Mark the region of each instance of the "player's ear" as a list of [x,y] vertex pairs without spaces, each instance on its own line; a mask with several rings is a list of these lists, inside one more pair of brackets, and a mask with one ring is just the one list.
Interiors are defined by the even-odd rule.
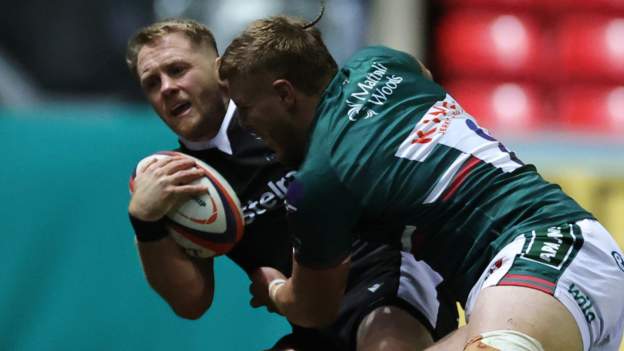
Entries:
[[277,94],[280,98],[286,105],[291,106],[295,103],[295,89],[291,82],[285,79],[277,79],[272,84],[273,88]]
[[215,75],[219,84],[222,84],[223,82],[223,81],[220,77],[219,71],[221,63],[221,57],[219,56],[215,58],[214,65]]
[[219,88],[225,93],[229,92],[228,91],[228,87],[227,83],[223,80],[221,78],[219,73],[219,69],[221,64],[221,58],[220,56],[215,58],[215,62],[214,67],[215,71],[215,75]]

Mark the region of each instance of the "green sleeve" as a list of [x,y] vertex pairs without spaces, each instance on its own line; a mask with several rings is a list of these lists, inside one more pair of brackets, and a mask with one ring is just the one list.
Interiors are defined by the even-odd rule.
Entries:
[[300,171],[295,180],[290,184],[287,197],[287,203],[289,226],[293,240],[296,261],[301,265],[312,268],[325,268],[334,267],[349,255],[353,239],[351,234],[355,223],[359,219],[360,209],[358,204],[329,167],[316,167]]

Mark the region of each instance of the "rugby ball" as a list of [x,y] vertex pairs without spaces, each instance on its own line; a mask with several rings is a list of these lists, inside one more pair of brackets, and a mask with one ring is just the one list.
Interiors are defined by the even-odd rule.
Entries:
[[200,196],[194,197],[174,208],[166,215],[167,229],[172,238],[191,256],[205,258],[225,254],[243,237],[244,221],[239,199],[231,186],[217,171],[201,160],[179,152],[169,151],[163,151],[151,155],[141,160],[137,165],[130,181],[130,191],[134,191],[134,179],[143,166],[154,158],[159,159],[174,156],[183,156],[192,159],[200,169],[204,170],[205,176],[191,183],[207,185],[208,192]]

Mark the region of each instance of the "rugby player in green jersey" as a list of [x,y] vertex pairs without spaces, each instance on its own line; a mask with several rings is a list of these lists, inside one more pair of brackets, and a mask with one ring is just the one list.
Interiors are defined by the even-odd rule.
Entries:
[[606,230],[559,187],[544,180],[532,165],[524,164],[500,142],[488,134],[443,88],[433,82],[417,60],[404,53],[383,47],[363,48],[338,70],[321,39],[311,33],[310,25],[287,17],[274,17],[253,22],[226,50],[219,63],[219,77],[227,82],[230,95],[239,108],[241,122],[274,149],[281,161],[299,169],[288,191],[287,204],[295,254],[291,278],[267,284],[268,298],[263,302],[287,316],[294,323],[308,326],[325,325],[335,317],[350,267],[350,233],[355,226],[404,225],[403,235],[369,239],[400,244],[439,273],[467,312],[468,324],[430,349],[436,350],[616,350],[621,339],[624,314],[624,267],[621,250]]

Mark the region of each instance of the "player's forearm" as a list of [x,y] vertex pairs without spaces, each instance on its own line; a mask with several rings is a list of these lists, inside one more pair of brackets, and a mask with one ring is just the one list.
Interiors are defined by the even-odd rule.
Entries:
[[347,277],[350,267],[350,259],[347,258],[337,266],[326,269],[314,269],[303,267],[294,258],[292,276],[284,284],[269,289],[270,298],[279,312],[286,316],[291,322],[300,326],[318,328],[326,326],[332,323],[338,315],[340,305],[346,286]]
[[303,327],[314,328],[322,328],[332,323],[336,318],[338,314],[339,304],[334,301],[323,301],[324,299],[319,296],[311,296],[311,294],[306,294],[296,293],[295,288],[292,283],[292,279],[288,279],[284,285],[278,288],[273,300],[279,313],[283,314],[292,323]]
[[138,243],[137,247],[145,275],[150,285],[172,308],[181,317],[189,319],[197,319],[209,308],[212,302],[214,290],[214,280],[212,259],[199,261],[188,257],[170,237],[166,237],[160,240],[152,242]]

